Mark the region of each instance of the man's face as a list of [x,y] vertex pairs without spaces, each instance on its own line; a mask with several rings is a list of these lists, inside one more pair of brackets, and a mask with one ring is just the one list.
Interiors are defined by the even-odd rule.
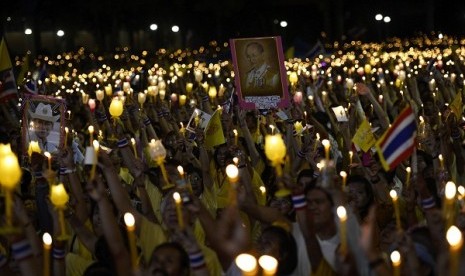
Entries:
[[149,275],[165,275],[169,276],[174,275],[181,275],[185,274],[181,267],[181,257],[180,253],[176,249],[169,247],[164,247],[158,249],[154,251],[152,260],[149,269]]
[[262,64],[264,61],[263,53],[255,46],[251,45],[246,50],[246,57],[252,67],[256,68],[257,66]]
[[318,189],[313,189],[308,192],[306,196],[308,204],[308,207],[312,215],[313,215],[315,227],[318,229],[322,229],[328,226],[330,222],[334,222],[331,203],[324,192]]
[[41,120],[42,119],[35,119],[33,120],[35,132],[38,137],[38,138],[45,139],[47,138],[53,128],[53,122]]

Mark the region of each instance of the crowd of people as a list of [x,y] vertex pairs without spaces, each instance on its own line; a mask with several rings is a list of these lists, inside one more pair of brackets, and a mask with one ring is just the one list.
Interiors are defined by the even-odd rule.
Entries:
[[[11,202],[2,200],[0,236],[0,275],[448,275],[464,275],[462,233],[465,229],[465,181],[463,95],[465,88],[465,38],[422,36],[410,39],[394,39],[381,43],[334,43],[320,56],[304,59],[293,58],[286,61],[291,103],[286,109],[244,110],[237,105],[232,62],[218,59],[228,48],[227,43],[194,50],[144,52],[139,55],[124,50],[107,57],[87,53],[83,50],[54,57],[38,56],[24,80],[38,85],[32,93],[21,86],[17,99],[2,105],[1,143],[8,144],[21,161],[22,175]],[[414,110],[417,128],[414,152],[393,169],[385,171],[374,145],[408,105]],[[195,108],[211,115],[220,112],[222,136],[211,139],[212,132],[188,123],[196,120]],[[61,138],[54,147],[41,145],[32,151],[23,136],[30,127],[41,140],[60,121]],[[64,101],[67,109],[61,112],[41,102],[32,111],[23,104],[37,96],[33,93]],[[68,197],[64,206],[57,205],[52,190],[63,184]],[[283,140],[285,146],[266,147],[271,135]],[[48,248],[41,239],[48,232],[54,241]],[[371,130],[354,139],[364,122]],[[8,204],[12,204],[12,220],[7,217]],[[10,222],[15,231],[2,231]],[[28,118],[35,123],[30,125],[20,124]],[[121,110],[112,105],[115,100],[122,104]]]

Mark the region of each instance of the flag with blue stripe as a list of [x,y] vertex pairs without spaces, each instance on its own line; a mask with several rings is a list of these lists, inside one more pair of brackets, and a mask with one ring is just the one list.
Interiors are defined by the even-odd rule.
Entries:
[[381,138],[377,141],[376,146],[377,151],[384,169],[388,171],[393,169],[412,154],[415,146],[416,128],[416,123],[414,114],[412,108],[409,106],[403,110],[399,116],[396,119],[392,125]]
[[16,82],[13,73],[12,65],[8,51],[7,46],[4,39],[2,39],[0,45],[0,102],[5,102],[14,97],[17,97],[17,91]]

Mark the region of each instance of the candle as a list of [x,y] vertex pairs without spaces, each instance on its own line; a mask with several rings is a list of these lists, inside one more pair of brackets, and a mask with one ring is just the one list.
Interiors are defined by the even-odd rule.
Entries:
[[352,164],[353,160],[353,151],[349,151],[349,168]]
[[175,202],[176,206],[176,210],[179,227],[180,227],[181,231],[184,230],[184,223],[182,211],[182,202],[180,194],[178,192],[174,192],[176,193],[173,193],[173,198]]
[[183,181],[185,179],[185,175],[184,170],[182,166],[178,166],[177,169],[180,176]]
[[409,168],[408,166],[406,169],[407,174],[406,177],[406,187],[408,188],[410,184],[411,170],[410,166]]
[[238,157],[234,157],[233,159],[233,163],[237,166],[239,162],[239,158]]
[[263,276],[272,276],[276,273],[278,265],[278,261],[274,257],[267,255],[263,255],[259,258],[258,262],[260,266],[263,270]]
[[186,130],[182,122],[180,122],[181,128],[180,129],[180,133],[181,133],[184,138],[185,136],[185,134]]
[[233,129],[234,135],[235,136],[234,141],[234,145],[237,145],[238,143],[238,131],[235,129]]
[[111,95],[112,97],[112,87],[110,84],[104,87],[104,88],[106,96],[110,97]]
[[49,276],[50,274],[50,254],[52,242],[52,238],[50,234],[46,232],[43,235],[42,239],[43,241],[43,275],[45,276]]
[[238,255],[235,260],[235,262],[237,266],[242,271],[242,275],[247,276],[251,276],[256,274],[257,266],[257,261],[255,257],[249,254],[247,254],[243,253],[243,254]]
[[400,218],[400,214],[398,202],[398,197],[397,192],[393,189],[392,189],[389,194],[393,202],[395,214],[397,230],[400,231],[402,230]]
[[320,137],[319,133],[316,133],[316,138],[314,144],[313,152],[315,152],[317,149],[319,143]]
[[393,275],[396,276],[400,276],[400,269],[401,261],[401,257],[400,253],[396,250],[390,254],[390,258],[393,265],[393,269],[394,271]]
[[98,101],[102,101],[104,98],[104,91],[100,90],[96,90],[96,97]]
[[67,143],[69,131],[69,128],[67,127],[65,127],[65,137],[64,144],[64,148],[67,148]]
[[383,104],[383,95],[379,95],[378,100],[380,104]]
[[124,214],[124,220],[126,227],[128,235],[129,244],[130,250],[131,262],[133,270],[137,270],[137,253],[135,237],[135,221],[134,216],[130,213],[128,212]]
[[445,186],[444,190],[445,196],[445,205],[443,211],[443,216],[445,217],[446,223],[446,229],[450,227],[453,223],[453,221],[455,214],[455,210],[454,206],[457,190],[455,183],[451,181],[448,181]]
[[314,103],[314,99],[312,95],[308,96],[308,98],[310,103],[310,107],[313,107]]
[[162,89],[160,89],[159,92],[159,96],[161,100],[164,100],[166,95],[166,90]]
[[460,252],[463,243],[463,239],[461,231],[455,226],[453,225],[448,229],[446,234],[446,238],[449,244],[450,254],[450,265],[449,263],[450,271],[450,275],[453,276],[458,275],[458,271]]
[[295,86],[296,82],[297,84],[298,78],[297,73],[295,72],[291,72],[289,76],[289,80],[292,86]]
[[274,131],[275,127],[274,125],[269,125],[269,126],[271,129],[271,134],[274,135]]
[[50,153],[46,151],[45,153],[44,151],[44,156],[46,156],[48,160],[48,170],[52,170],[51,163],[51,155]]
[[113,98],[110,104],[109,111],[110,115],[115,118],[117,118],[122,115],[123,109],[123,102],[116,97],[114,98]]
[[6,225],[9,227],[12,226],[12,222],[13,193],[17,185],[21,179],[22,171],[20,166],[18,160],[17,156],[12,152],[9,144],[7,145],[0,144],[0,185],[4,188],[5,200]]
[[98,156],[99,146],[99,142],[95,140],[93,142],[94,154],[93,159],[93,163],[91,168],[90,179],[92,181],[94,179],[96,171],[96,167],[98,162]]
[[236,205],[237,201],[236,193],[236,184],[238,181],[239,177],[239,173],[238,169],[236,165],[231,164],[226,167],[226,174],[229,180],[230,185],[229,188],[229,200],[232,206]]
[[186,84],[186,92],[189,93],[192,91],[193,87],[193,83],[190,83],[190,82]]
[[340,221],[340,236],[341,244],[340,249],[342,254],[345,255],[347,252],[348,247],[347,246],[347,230],[346,228],[347,214],[346,210],[344,206],[339,206],[336,211]]
[[136,146],[136,142],[134,138],[131,138],[131,142],[135,157],[136,158],[138,158]]
[[340,175],[342,179],[342,190],[345,191],[346,184],[347,178],[347,173],[344,171],[342,171],[341,170]]
[[89,99],[88,101],[88,105],[92,113],[93,112],[94,112],[96,105],[96,103],[94,99]]
[[438,158],[440,162],[440,169],[443,170],[444,170],[444,162],[443,155],[441,154],[439,154]]
[[225,90],[225,88],[223,84],[220,84],[218,92],[218,97],[223,97]]
[[[281,165],[283,162],[286,155],[287,148],[280,134],[270,135],[265,136],[265,153],[267,157],[271,162],[271,165],[275,168],[277,177],[280,178],[282,175],[282,169]],[[276,196],[283,197],[289,195],[290,191],[284,188],[284,187],[280,180],[279,183],[280,189],[276,192]]]
[[51,188],[50,193],[50,199],[54,206],[57,208],[59,217],[59,221],[61,233],[61,237],[66,237],[66,232],[64,214],[64,210],[66,207],[66,205],[69,200],[69,195],[68,195],[64,186],[61,182],[60,184],[56,185],[51,185],[50,188]]
[[180,95],[179,98],[179,102],[180,106],[184,106],[186,102],[187,98],[187,96],[185,95]]
[[29,157],[31,157],[33,152],[41,153],[41,151],[38,141],[30,141],[28,149],[28,153]]
[[259,188],[263,196],[267,195],[266,194],[266,187],[264,186],[260,186]]
[[209,87],[208,93],[209,97],[213,100],[216,98],[217,94],[217,90],[215,86],[213,85]]
[[141,107],[142,110],[143,107],[144,102],[145,104],[146,98],[146,94],[142,92],[139,92],[138,95],[138,101]]
[[327,93],[328,92],[324,91],[322,93],[322,100],[324,105],[326,106],[327,104]]
[[94,128],[91,124],[88,128],[88,129],[90,136],[90,144],[92,147],[93,143],[93,138]]
[[328,162],[330,159],[330,144],[329,140],[325,139],[322,142],[323,145],[325,150],[325,158]]

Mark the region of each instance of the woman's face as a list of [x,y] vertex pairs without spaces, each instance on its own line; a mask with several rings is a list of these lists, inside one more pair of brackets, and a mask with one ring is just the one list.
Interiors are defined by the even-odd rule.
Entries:
[[149,271],[149,275],[162,275],[171,276],[184,275],[185,272],[181,266],[181,256],[179,251],[174,248],[170,247],[162,247],[153,252],[152,260],[150,264]]
[[223,146],[217,149],[218,151],[216,158],[216,160],[220,167],[224,167],[226,166],[226,162],[227,154],[228,150],[226,146]]
[[202,177],[195,171],[189,174],[189,181],[191,185],[194,195],[198,197],[202,194],[203,190],[202,181]]

